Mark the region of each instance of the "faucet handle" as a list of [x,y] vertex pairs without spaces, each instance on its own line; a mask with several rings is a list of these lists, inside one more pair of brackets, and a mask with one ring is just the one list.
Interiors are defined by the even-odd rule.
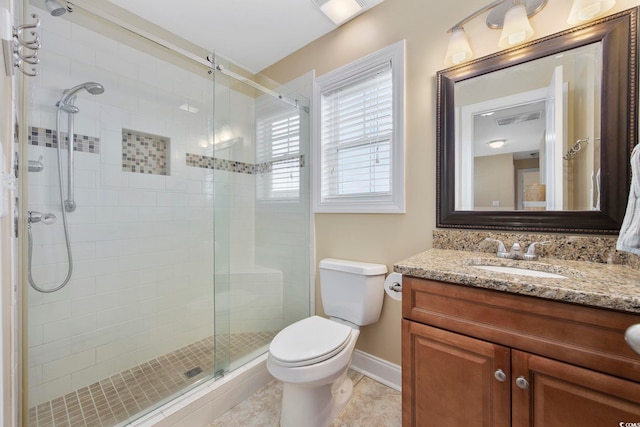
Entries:
[[498,249],[496,255],[501,258],[508,258],[509,254],[506,250],[505,246],[503,242],[497,239],[487,237],[487,238],[483,239],[486,241],[499,243],[498,244]]
[[552,243],[549,241],[544,241],[542,242],[537,242],[531,243],[528,247],[524,257],[525,260],[536,260],[539,256],[535,253],[536,245],[548,245]]

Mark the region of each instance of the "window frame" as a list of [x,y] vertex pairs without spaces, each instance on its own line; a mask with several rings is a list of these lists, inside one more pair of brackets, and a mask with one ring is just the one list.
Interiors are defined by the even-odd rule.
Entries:
[[[312,125],[313,145],[312,173],[313,179],[313,209],[315,213],[384,213],[397,214],[406,213],[405,200],[405,142],[404,138],[405,82],[405,41],[401,40],[389,46],[321,76],[315,79],[314,87]],[[323,200],[322,189],[322,142],[321,138],[322,122],[322,94],[350,84],[354,79],[387,62],[391,62],[392,82],[392,105],[393,125],[390,148],[391,154],[391,196],[365,195],[343,196]]]

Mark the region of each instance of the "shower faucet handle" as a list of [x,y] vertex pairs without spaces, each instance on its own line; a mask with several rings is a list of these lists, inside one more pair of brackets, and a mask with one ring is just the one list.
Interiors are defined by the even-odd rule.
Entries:
[[50,225],[55,223],[57,219],[53,213],[43,213],[35,211],[28,211],[28,224],[34,223],[41,222],[46,225]]

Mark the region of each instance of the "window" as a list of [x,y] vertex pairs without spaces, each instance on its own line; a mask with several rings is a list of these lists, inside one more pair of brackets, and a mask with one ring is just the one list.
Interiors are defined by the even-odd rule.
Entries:
[[298,111],[287,108],[281,111],[276,111],[258,118],[256,131],[257,141],[257,166],[259,170],[257,177],[257,199],[262,200],[291,199],[298,199],[300,194],[300,169],[302,161],[300,150],[300,116]]
[[314,212],[391,213],[404,213],[404,101],[404,40],[316,79],[315,107],[314,182]]

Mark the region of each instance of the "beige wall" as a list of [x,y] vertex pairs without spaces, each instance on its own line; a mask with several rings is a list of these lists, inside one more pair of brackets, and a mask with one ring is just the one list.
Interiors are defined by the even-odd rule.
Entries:
[[[438,70],[444,68],[443,61],[447,45],[447,29],[485,3],[474,0],[452,0],[445,2],[418,0],[386,0],[378,6],[303,48],[263,71],[269,77],[279,81],[288,81],[313,69],[319,76],[402,39],[406,39],[406,170],[407,213],[403,215],[315,214],[316,258],[332,257],[383,263],[391,269],[395,262],[430,248],[432,244],[432,231],[435,227],[436,173],[435,146],[436,88],[435,75]],[[363,328],[357,347],[361,350],[396,364],[401,363],[401,304],[385,296],[383,312],[379,322]],[[569,0],[551,2],[531,21],[537,36],[545,36],[567,28],[566,19],[571,4]],[[467,24],[465,28],[477,57],[497,51],[499,31],[487,29],[482,16]],[[621,0],[609,13],[613,13],[639,5],[640,0]],[[316,290],[318,312],[321,313],[320,292]]]
[[[480,156],[474,158],[474,208],[481,210],[515,210],[515,199],[514,180],[506,177],[514,177],[514,166],[513,153],[500,154],[502,155]],[[500,202],[498,207],[493,206],[494,201]]]

